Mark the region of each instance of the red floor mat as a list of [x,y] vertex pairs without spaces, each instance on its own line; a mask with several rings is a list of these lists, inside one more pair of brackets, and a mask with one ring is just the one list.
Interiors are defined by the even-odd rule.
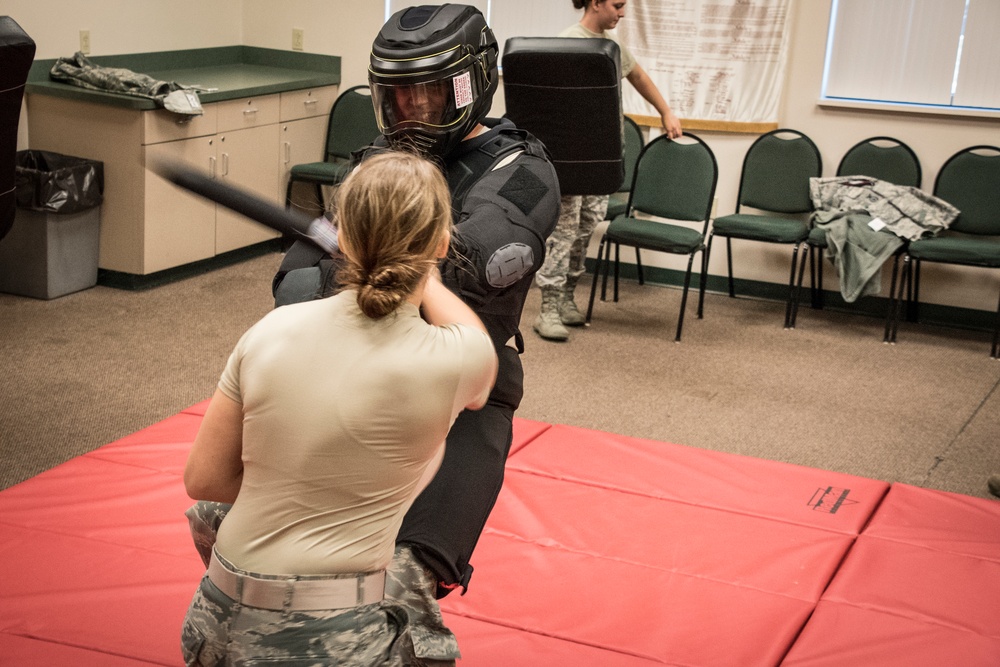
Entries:
[[146,667],[159,664],[87,649],[79,648],[51,642],[0,633],[0,650],[2,650],[2,664],[17,667],[30,665],[88,667]]
[[662,499],[707,507],[854,535],[858,534],[888,489],[885,482],[817,469],[559,425],[554,425],[534,440],[507,465],[509,469]]
[[[163,555],[139,546],[130,547],[42,530],[3,526],[4,538],[0,545],[0,562],[4,565],[0,580],[3,600],[0,609],[0,657],[6,650],[5,637],[13,636],[160,664],[179,664],[179,631],[181,622],[204,568],[198,559]],[[32,665],[59,664],[40,661],[18,663]]]
[[[459,637],[465,666],[550,665],[640,667],[655,665],[777,665],[787,653],[787,664],[921,664],[999,664],[995,627],[1000,627],[995,584],[1000,578],[1000,520],[989,503],[897,485],[882,504],[886,483],[824,471],[525,420],[516,420],[506,483],[473,560],[476,570],[467,596],[451,595],[443,603],[447,620]],[[190,543],[183,511],[189,505],[179,476],[206,405],[202,404],[0,493],[0,663],[20,665],[179,665],[179,625],[204,568]],[[915,573],[922,574],[921,595],[906,597]],[[899,644],[912,648],[905,661],[890,647]]]
[[662,666],[661,662],[623,653],[577,643],[492,623],[483,622],[460,616],[451,615],[448,619],[449,626],[460,640],[462,657],[458,664],[462,667],[512,667],[512,665],[558,667],[653,667]]
[[[514,629],[523,633],[494,648],[496,664],[515,664],[528,648],[526,633],[668,665],[775,665],[785,655],[859,531],[885,493],[885,483],[779,463],[751,459],[556,425],[537,436],[510,461],[504,487],[476,555],[476,570],[468,597],[449,596],[442,604],[448,621],[457,625],[459,616]],[[833,494],[841,501],[837,507],[823,505]]]
[[965,667],[994,667],[1000,664],[1000,502],[895,484],[834,578],[808,624],[783,664],[791,666],[876,665],[961,665]]

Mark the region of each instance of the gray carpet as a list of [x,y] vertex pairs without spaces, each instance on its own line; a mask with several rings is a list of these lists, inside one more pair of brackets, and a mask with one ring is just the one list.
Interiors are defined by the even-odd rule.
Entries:
[[[697,320],[691,300],[682,343],[673,342],[680,290],[625,282],[619,303],[597,302],[592,327],[574,330],[569,343],[543,342],[529,328],[539,303],[538,290],[532,290],[522,323],[525,334],[525,396],[518,416],[849,473],[987,498],[986,477],[1000,470],[1000,363],[989,358],[989,334],[902,323],[897,346],[883,345],[881,319],[803,308],[796,331],[782,330],[783,303],[707,295],[704,320]],[[98,287],[49,301],[0,294],[0,489],[169,416],[211,395],[225,359],[241,333],[272,306],[268,285],[281,256],[272,254],[141,293]],[[588,284],[578,287],[578,303],[585,304]]]

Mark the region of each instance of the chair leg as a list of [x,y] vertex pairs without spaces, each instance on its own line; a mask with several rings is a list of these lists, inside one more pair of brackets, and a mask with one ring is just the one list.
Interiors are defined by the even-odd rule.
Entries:
[[1000,359],[1000,300],[998,300],[998,305],[997,314],[994,327],[994,333],[991,351],[991,358]]
[[792,323],[793,303],[795,291],[795,283],[797,263],[797,258],[800,244],[796,244],[793,251],[789,284],[789,292],[786,301],[786,309],[784,327],[786,329],[792,328]]
[[886,343],[890,342],[890,333],[895,304],[897,282],[899,266],[899,254],[895,254],[891,277],[888,304],[887,309],[883,342]]
[[912,291],[908,296],[907,320],[911,322],[919,322],[919,294],[921,270],[922,264],[920,258],[913,261],[912,269],[914,273],[911,283]]
[[292,193],[293,185],[295,181],[290,177],[286,188],[285,209],[287,210],[292,207]]
[[892,318],[892,326],[888,341],[891,345],[896,343],[898,331],[898,326],[901,314],[903,301],[903,296],[905,291],[909,295],[912,286],[913,274],[913,263],[909,255],[905,255],[903,259],[903,265],[898,294],[895,302],[895,306]]
[[593,310],[596,293],[597,284],[602,262],[602,255],[606,241],[602,235],[598,250],[596,263],[594,267],[594,272],[585,321],[586,325],[590,323]]
[[702,250],[701,265],[701,271],[699,279],[699,298],[697,312],[698,319],[703,319],[703,306],[707,280],[707,262],[707,251],[703,246]]
[[823,279],[823,248],[808,244],[811,282],[810,291],[812,309],[822,310],[824,306]]
[[640,248],[636,247],[635,249],[638,278],[639,285],[644,285],[644,277],[640,253]]
[[824,281],[824,249],[818,247],[816,248],[817,254],[816,260],[817,270],[817,275],[818,279],[816,293],[817,291],[817,299],[818,309],[823,309],[825,304],[825,298],[823,289]]
[[[810,268],[810,273],[811,285],[810,290],[812,307],[816,308],[815,287],[815,280],[814,251],[815,247],[807,245],[804,252],[808,250],[808,256]],[[803,254],[800,265],[797,283],[797,291],[801,294],[804,274],[804,269],[806,262],[806,256]],[[797,311],[794,318],[797,320]]]
[[[806,248],[809,252],[809,303],[814,309],[816,306],[816,246],[806,245]],[[804,256],[801,261],[805,261]],[[803,285],[799,285],[800,289]]]
[[726,238],[727,254],[728,276],[728,281],[729,295],[731,298],[735,298],[734,280],[733,273],[732,248],[731,250],[731,238],[727,236]]
[[[913,287],[912,282],[908,282],[906,289],[906,315],[907,321],[910,321],[910,317],[911,315],[910,311],[912,307],[913,297]],[[908,268],[904,257],[904,269]],[[900,297],[902,297],[902,289],[900,292]]]
[[607,286],[610,268],[610,253],[611,243],[609,242],[605,244],[605,252],[604,271],[602,283],[601,298],[602,301],[606,301]]
[[677,329],[675,338],[675,342],[680,342],[681,338],[683,323],[686,307],[687,298],[690,284],[694,257],[694,253],[689,254],[689,260],[685,277],[680,308],[677,325]]
[[621,245],[615,243],[615,295],[614,302],[618,304],[618,266],[621,262],[621,253],[622,249]]
[[322,184],[317,183],[315,187],[316,191],[317,201],[318,206],[320,211],[323,212],[326,210],[325,201]]
[[793,301],[791,317],[789,328],[795,328],[797,320],[804,269],[806,263],[805,250],[803,250],[803,254],[799,260],[798,277],[796,284],[794,288]]

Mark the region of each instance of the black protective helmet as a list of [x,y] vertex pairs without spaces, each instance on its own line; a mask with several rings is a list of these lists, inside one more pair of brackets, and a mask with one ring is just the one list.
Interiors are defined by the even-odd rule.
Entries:
[[445,156],[487,115],[498,83],[497,41],[478,9],[468,5],[445,4],[438,6],[409,7],[394,14],[382,28],[373,43],[369,72],[370,87],[379,129],[391,145],[408,144],[429,155]]

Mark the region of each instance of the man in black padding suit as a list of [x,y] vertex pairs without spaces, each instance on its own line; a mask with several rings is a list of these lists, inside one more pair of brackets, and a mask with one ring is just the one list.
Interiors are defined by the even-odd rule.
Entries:
[[[485,408],[461,413],[449,433],[443,463],[430,485],[419,495],[403,521],[386,585],[386,597],[407,607],[415,653],[428,664],[445,665],[460,657],[455,637],[443,624],[437,600],[456,588],[466,589],[473,570],[469,560],[502,485],[505,461],[512,441],[512,419],[522,396],[523,374],[519,356],[524,346],[518,323],[533,276],[544,260],[546,240],[557,222],[560,193],[556,173],[542,144],[507,120],[486,119],[498,81],[498,44],[480,12],[471,6],[451,5],[410,7],[391,16],[373,43],[369,78],[375,110],[382,136],[356,157],[358,161],[385,148],[412,148],[442,164],[452,196],[454,227],[449,254],[440,267],[444,283],[474,309],[489,331],[499,358],[499,376]],[[337,260],[308,242],[297,241],[289,250],[274,280],[275,305],[328,296],[336,287]],[[227,508],[213,503],[199,503],[188,512],[199,551],[207,558],[215,531]]]

